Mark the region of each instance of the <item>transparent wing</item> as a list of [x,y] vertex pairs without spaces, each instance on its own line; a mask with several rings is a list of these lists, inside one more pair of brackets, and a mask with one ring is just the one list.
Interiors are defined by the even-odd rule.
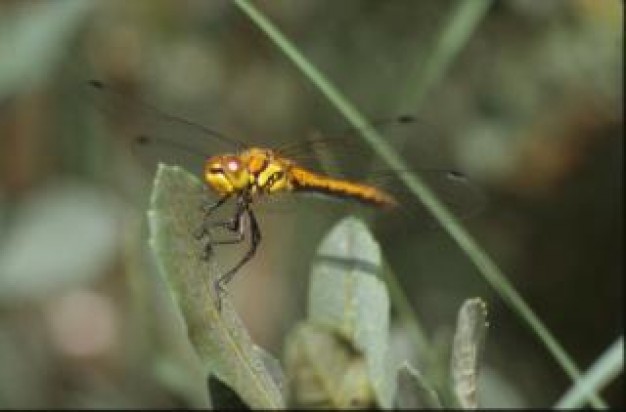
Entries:
[[420,198],[409,190],[403,180],[408,175],[416,176],[431,190],[442,204],[460,220],[470,219],[483,211],[487,203],[485,192],[469,177],[455,170],[445,169],[424,169],[420,170],[394,171],[383,171],[379,173],[375,173],[369,181],[374,185],[382,188],[394,196],[399,204],[398,209],[381,214],[380,219],[384,218],[385,225],[392,227],[397,231],[410,232],[414,230],[435,229],[441,227],[430,211],[425,207]]
[[[418,198],[408,190],[402,179],[411,174],[417,175],[456,216],[462,219],[470,218],[484,209],[486,202],[484,193],[469,175],[453,166],[452,155],[448,147],[448,141],[439,133],[435,127],[413,116],[404,115],[375,121],[373,125],[402,155],[409,167],[405,170],[391,170],[379,161],[372,149],[368,146],[360,135],[361,130],[348,129],[340,133],[328,135],[318,134],[302,141],[291,142],[276,149],[282,156],[288,157],[315,171],[324,172],[333,177],[343,178],[377,187],[395,197],[400,205],[397,211],[383,213],[384,216],[397,216],[402,218],[405,227],[410,222],[413,228],[426,227],[436,227],[433,217],[423,206]],[[344,204],[348,209],[356,212],[369,209],[359,204],[341,199],[329,199],[335,210],[339,207],[337,203]]]
[[[407,190],[402,180],[403,175],[416,173],[456,215],[462,218],[471,216],[480,211],[485,203],[483,194],[468,176],[448,164],[446,141],[436,128],[415,116],[404,115],[376,120],[371,123],[403,156],[411,169],[399,171],[385,169],[371,149],[360,136],[362,130],[350,128],[337,133],[318,133],[305,138],[292,140],[275,148],[278,155],[292,159],[310,169],[330,176],[373,185],[389,193],[401,204],[394,213],[384,212],[383,216],[396,216],[406,223],[411,222],[417,227],[434,227],[432,217],[421,205],[420,201]],[[200,176],[206,158],[214,154],[236,152],[248,146],[245,142],[228,136],[217,130],[163,111],[128,88],[93,81],[85,85],[85,94],[90,102],[106,119],[116,133],[124,137],[137,159],[147,168],[151,169],[161,162],[180,165]],[[306,209],[312,205],[316,213],[359,213],[373,209],[338,196],[287,193],[261,198],[257,206],[260,213],[285,213]]]
[[[392,208],[380,208],[338,195],[307,193],[284,193],[270,196],[260,199],[255,206],[255,211],[261,214],[310,213],[320,216],[344,216],[348,214],[355,214],[370,218],[379,223],[387,229],[406,233],[437,229],[439,225],[432,214],[424,206],[419,198],[408,190],[402,180],[407,175],[417,173],[413,171],[380,170],[361,180],[355,179],[351,181],[367,184],[384,191],[394,197],[399,205]],[[444,170],[420,170],[418,176],[435,194],[445,207],[461,220],[474,217],[484,209],[486,201],[483,191],[467,177],[457,173]]]
[[203,124],[166,112],[142,97],[131,87],[104,83],[99,81],[88,81],[83,88],[83,96],[88,103],[94,107],[114,133],[124,139],[132,153],[146,168],[151,169],[159,162],[181,165],[195,173],[200,173],[204,159],[212,154],[237,151],[244,147],[245,143]]
[[[328,167],[340,169],[342,173],[360,178],[370,165],[370,161],[375,157],[373,150],[366,143],[362,136],[364,130],[353,128],[348,128],[339,132],[329,133],[316,132],[312,135],[280,145],[275,149],[280,155],[294,159],[308,166],[315,167]],[[387,140],[389,144],[395,147],[405,155],[411,154],[411,162],[422,169],[426,168],[431,169],[437,168],[442,170],[450,163],[445,157],[447,140],[438,132],[436,127],[416,116],[410,115],[401,115],[372,120],[369,125],[381,134]]]

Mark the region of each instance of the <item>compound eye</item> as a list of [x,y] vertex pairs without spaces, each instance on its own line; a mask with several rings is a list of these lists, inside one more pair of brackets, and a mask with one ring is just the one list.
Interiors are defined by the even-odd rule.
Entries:
[[241,168],[241,163],[238,158],[234,157],[228,157],[230,158],[226,158],[224,163],[225,169],[229,172],[233,173],[234,172],[238,172]]

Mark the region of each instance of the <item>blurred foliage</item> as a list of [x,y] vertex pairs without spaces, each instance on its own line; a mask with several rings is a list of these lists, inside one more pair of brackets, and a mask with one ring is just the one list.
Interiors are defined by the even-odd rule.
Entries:
[[[223,0],[0,1],[0,406],[10,408],[77,407],[201,407],[207,404],[207,382],[148,249],[145,213],[152,174],[132,152],[127,137],[140,132],[134,117],[122,110],[105,121],[97,107],[83,92],[86,79],[103,79],[174,114],[200,122],[253,144],[271,146],[303,139],[311,133],[344,130],[343,119],[230,2]],[[431,2],[358,0],[301,2],[269,0],[255,2],[285,33],[363,112],[377,119],[414,112],[429,126],[393,142],[410,165],[435,159],[419,151],[423,142],[435,136],[443,148],[434,165],[452,166],[467,172],[486,195],[488,207],[465,223],[582,368],[587,368],[622,333],[623,233],[623,3],[618,1],[494,0],[467,43],[424,96],[414,87],[425,74],[423,64],[439,48],[456,1]],[[386,258],[424,326],[432,346],[446,353],[453,336],[450,327],[460,304],[467,296],[482,296],[490,308],[489,337],[481,369],[479,398],[484,406],[551,406],[571,384],[532,334],[505,308],[443,232],[412,229],[410,222],[379,217],[370,222]],[[305,205],[290,213],[265,213],[260,220],[264,238],[257,257],[230,284],[231,296],[254,341],[280,359],[286,334],[304,314],[309,268],[319,239],[339,216]],[[411,341],[392,307],[392,345],[419,366]],[[602,393],[611,406],[624,406],[621,376]],[[242,252],[237,248],[221,248],[219,265],[225,267]]]

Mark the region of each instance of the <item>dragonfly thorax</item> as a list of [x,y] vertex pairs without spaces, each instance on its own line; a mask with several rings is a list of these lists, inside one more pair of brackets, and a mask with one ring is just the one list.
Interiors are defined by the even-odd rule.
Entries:
[[246,192],[252,195],[268,194],[293,189],[289,177],[289,171],[292,166],[292,162],[277,156],[271,150],[258,148],[250,148],[238,154],[217,155],[207,159],[205,166],[204,177],[208,186],[222,196],[232,195]]

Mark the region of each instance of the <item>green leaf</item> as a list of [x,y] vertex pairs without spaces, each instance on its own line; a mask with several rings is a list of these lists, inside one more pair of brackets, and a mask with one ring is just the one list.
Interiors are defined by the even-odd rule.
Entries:
[[382,259],[379,245],[374,240],[363,222],[353,217],[348,217],[339,222],[324,239],[319,247],[317,260],[313,266],[309,294],[309,320],[331,329],[348,341],[364,356],[369,376],[379,407],[391,408],[395,390],[395,372],[392,368],[388,349],[389,329],[389,299],[385,284],[378,276],[382,271]]
[[459,311],[456,332],[454,337],[451,364],[451,371],[453,382],[453,387],[461,408],[474,409],[478,407],[477,392],[477,385],[480,353],[481,347],[488,324],[486,320],[487,312],[485,303],[479,298],[473,298],[465,301]]
[[285,403],[278,388],[259,353],[236,313],[228,296],[222,296],[222,310],[218,311],[211,280],[218,274],[212,261],[207,263],[201,259],[202,244],[194,238],[193,233],[203,219],[200,207],[207,190],[199,180],[179,167],[159,165],[151,198],[151,209],[148,213],[150,232],[150,244],[173,297],[179,308],[184,319],[190,341],[207,371],[236,392],[241,399],[251,408],[281,408]]
[[400,409],[413,409],[420,408],[441,409],[442,405],[438,395],[428,382],[424,378],[420,372],[412,367],[407,361],[398,369],[397,384],[396,407]]
[[261,359],[264,364],[266,369],[271,377],[274,383],[281,393],[283,399],[286,399],[288,396],[287,390],[286,379],[283,369],[278,359],[261,347],[255,345],[254,348],[257,353],[257,356]]
[[302,322],[290,333],[286,343],[286,367],[290,377],[291,403],[298,407],[338,409],[349,408],[359,408],[363,409],[375,406],[374,394],[370,383],[366,364],[362,354],[356,351],[352,344],[339,336],[336,332],[323,326],[307,322]]

